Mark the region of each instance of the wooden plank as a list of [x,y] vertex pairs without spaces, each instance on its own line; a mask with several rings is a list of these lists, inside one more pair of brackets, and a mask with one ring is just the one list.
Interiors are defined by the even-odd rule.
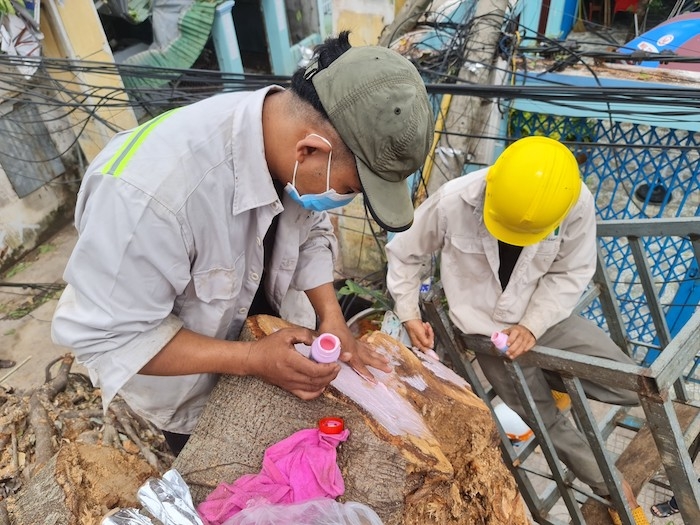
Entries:
[[[639,494],[642,488],[662,466],[661,459],[651,432],[646,423],[638,432],[617,460],[616,465],[630,485],[635,494]],[[680,403],[674,403],[674,408],[680,425],[685,435],[687,444],[691,443],[698,432],[696,423],[700,414],[700,408]],[[582,511],[587,523],[604,525],[612,523],[609,516],[606,506],[596,501],[590,499],[582,506]]]

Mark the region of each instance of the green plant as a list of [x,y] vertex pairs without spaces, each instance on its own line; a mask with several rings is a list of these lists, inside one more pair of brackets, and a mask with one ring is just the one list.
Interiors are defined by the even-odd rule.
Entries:
[[32,298],[13,310],[6,313],[6,318],[13,320],[21,319],[50,300],[56,299],[61,293],[58,289],[53,291],[44,292]]
[[26,306],[22,306],[8,313],[6,317],[11,320],[16,320],[26,316],[36,307]]
[[53,252],[56,248],[53,244],[49,243],[47,243],[39,246],[39,253],[41,254],[45,254]]
[[648,0],[647,8],[649,13],[653,14],[657,14],[668,11],[664,4],[663,0]]
[[6,276],[6,278],[10,278],[18,274],[23,271],[30,266],[30,263],[26,262],[20,262],[11,268],[8,272]]
[[372,301],[372,308],[379,310],[391,310],[393,307],[393,302],[388,294],[383,290],[379,290],[373,289],[363,286],[352,280],[346,280],[344,286],[337,291],[337,295],[340,297],[354,295],[365,298]]

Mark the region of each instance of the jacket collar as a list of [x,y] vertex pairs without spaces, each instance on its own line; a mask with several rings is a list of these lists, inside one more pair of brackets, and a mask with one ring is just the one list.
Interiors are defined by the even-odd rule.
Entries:
[[284,90],[279,86],[271,86],[246,94],[245,99],[239,102],[233,117],[229,147],[232,164],[235,188],[232,206],[232,214],[236,215],[249,210],[269,205],[278,213],[283,209],[266,162],[264,145],[262,121],[262,111],[265,98],[270,93]]
[[485,195],[485,179],[489,168],[487,167],[464,175],[466,184],[461,193],[461,198],[473,209],[473,213],[478,217],[479,223],[485,232],[486,231],[483,225],[483,211]]

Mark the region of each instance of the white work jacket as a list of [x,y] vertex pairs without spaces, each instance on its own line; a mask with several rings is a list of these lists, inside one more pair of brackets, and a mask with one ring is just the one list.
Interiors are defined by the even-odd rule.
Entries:
[[544,240],[534,245],[523,247],[506,288],[502,290],[498,272],[500,263],[497,239],[490,234],[483,223],[486,168],[445,183],[416,210],[413,224],[407,231],[397,234],[386,246],[388,262],[387,286],[395,301],[394,311],[402,322],[421,318],[419,307],[419,289],[425,273],[426,256],[437,252],[441,253],[440,277],[449,307],[449,316],[463,333],[489,335],[494,331],[518,324],[525,325],[537,339],[550,327],[569,316],[592,277],[596,266],[596,229],[593,197],[583,182],[579,199],[558,229]]
[[263,275],[263,240],[274,217],[280,214],[272,256],[265,274],[265,288],[269,301],[278,308],[289,289],[304,291],[332,281],[336,244],[328,214],[306,211],[286,196],[282,206],[266,164],[262,128],[262,107],[265,96],[279,86],[253,92],[225,94],[164,114],[134,130],[118,134],[91,164],[85,176],[78,195],[75,217],[79,238],[63,276],[68,284],[54,315],[52,333],[55,343],[72,348],[79,362],[88,367],[93,383],[101,388],[105,409],[118,391],[132,408],[164,430],[190,434],[218,377],[212,373],[171,377],[143,376],[137,372],[157,354],[182,327],[207,336],[236,340]]

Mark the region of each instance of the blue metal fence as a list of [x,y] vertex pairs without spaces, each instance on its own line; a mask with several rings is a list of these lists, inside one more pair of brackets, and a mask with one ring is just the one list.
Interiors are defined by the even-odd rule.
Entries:
[[[542,134],[567,142],[579,160],[583,179],[595,196],[598,218],[614,219],[700,216],[700,134],[688,131],[604,120],[539,114],[513,110],[510,115],[508,129],[513,138],[535,134]],[[700,285],[697,266],[688,239],[667,237],[645,239],[645,249],[672,336],[676,334],[696,309],[700,300]],[[659,353],[659,345],[645,297],[633,263],[630,248],[626,243],[615,239],[602,239],[602,245],[608,272],[618,298],[634,358],[640,363],[649,365]],[[595,301],[583,314],[606,327],[599,303]]]

